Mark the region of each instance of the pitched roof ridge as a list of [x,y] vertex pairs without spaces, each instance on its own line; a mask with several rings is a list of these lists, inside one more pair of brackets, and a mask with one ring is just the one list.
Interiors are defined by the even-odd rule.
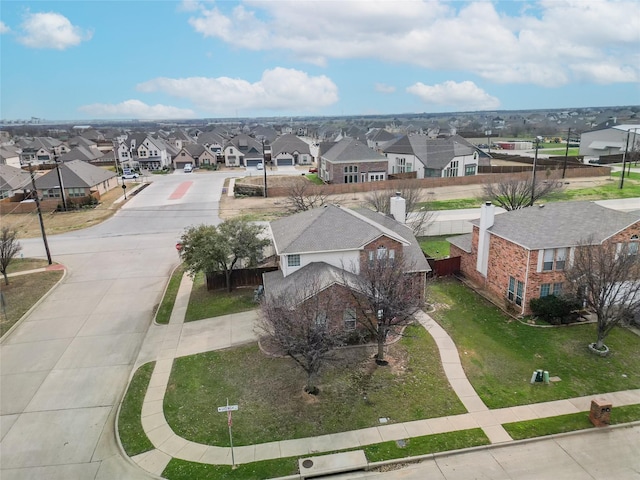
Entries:
[[348,213],[362,221],[378,229],[386,235],[398,241],[404,245],[409,245],[410,243],[398,233],[371,219],[354,210],[347,208],[342,209]]

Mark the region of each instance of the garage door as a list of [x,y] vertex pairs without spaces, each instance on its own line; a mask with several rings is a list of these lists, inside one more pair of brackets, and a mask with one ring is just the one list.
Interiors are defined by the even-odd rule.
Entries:
[[246,162],[246,166],[249,167],[254,167],[258,165],[258,164],[263,162],[262,161],[261,159],[247,159]]
[[292,166],[293,164],[293,159],[291,158],[281,158],[283,159],[278,159],[278,166]]
[[176,162],[175,164],[175,168],[178,169],[183,169],[186,164],[192,162]]

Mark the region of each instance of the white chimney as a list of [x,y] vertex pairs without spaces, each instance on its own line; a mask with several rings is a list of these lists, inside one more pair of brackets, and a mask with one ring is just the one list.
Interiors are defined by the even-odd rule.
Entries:
[[406,220],[406,200],[402,197],[400,192],[396,192],[396,195],[390,199],[390,212],[397,222],[404,224]]
[[483,276],[487,276],[489,249],[489,234],[487,230],[494,225],[495,212],[495,208],[489,200],[481,208],[481,212],[479,230],[477,262],[476,268]]

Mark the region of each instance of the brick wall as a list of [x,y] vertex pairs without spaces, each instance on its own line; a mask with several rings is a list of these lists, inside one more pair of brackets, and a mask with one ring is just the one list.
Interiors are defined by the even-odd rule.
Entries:
[[[334,163],[326,161],[327,167],[330,174],[328,177],[332,179],[333,184],[344,184],[344,175],[355,175],[358,179],[358,183],[366,183],[361,181],[361,176],[363,173],[368,175],[369,172],[386,172],[389,164],[385,161],[360,163],[355,162],[352,164]],[[358,166],[358,172],[346,174],[344,172],[344,167],[349,165]]]

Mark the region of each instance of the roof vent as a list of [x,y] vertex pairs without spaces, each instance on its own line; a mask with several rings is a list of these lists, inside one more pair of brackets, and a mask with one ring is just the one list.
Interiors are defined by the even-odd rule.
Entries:
[[492,203],[491,201],[486,201],[485,204],[486,206],[490,206]]
[[396,191],[396,197],[400,197],[401,196],[401,192],[400,191]]
[[542,208],[546,205],[542,204],[537,205],[540,207],[538,208]]

